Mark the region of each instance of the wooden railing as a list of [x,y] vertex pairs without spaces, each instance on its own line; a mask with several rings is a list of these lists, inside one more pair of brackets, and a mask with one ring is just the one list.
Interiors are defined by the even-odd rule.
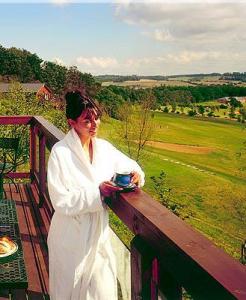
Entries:
[[[166,299],[182,299],[182,289],[184,288],[193,299],[216,299],[220,300],[231,299],[246,299],[246,268],[217,247],[210,241],[141,190],[117,195],[107,201],[108,205],[135,235],[131,243],[131,256],[132,300],[149,299],[153,300],[159,297]],[[45,205],[50,206],[46,185],[46,172],[45,149],[51,150],[52,146],[65,135],[61,131],[41,117],[0,117],[0,124],[24,124],[30,126],[30,173],[11,174],[16,178],[21,178],[29,176],[32,181],[36,182],[39,189],[40,206]]]

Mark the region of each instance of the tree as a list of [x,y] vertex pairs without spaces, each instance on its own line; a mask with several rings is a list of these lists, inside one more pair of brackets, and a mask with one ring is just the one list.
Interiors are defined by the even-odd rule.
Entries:
[[168,113],[169,111],[168,107],[166,105],[163,110],[163,112]]
[[104,111],[108,115],[111,117],[116,118],[118,118],[118,110],[121,105],[123,105],[124,101],[124,100],[122,97],[122,96],[116,94],[109,89],[105,87],[97,94],[95,98],[97,99],[101,106]]
[[183,219],[188,218],[188,215],[183,212],[182,210],[185,206],[174,201],[171,197],[171,188],[168,187],[166,178],[167,176],[166,174],[162,169],[158,177],[156,176],[152,176],[150,177],[154,185],[154,188],[157,193],[161,203],[175,214]]
[[231,107],[237,108],[238,107],[242,107],[242,103],[239,101],[234,97],[230,97],[230,101],[229,102]]
[[50,62],[46,61],[47,62],[43,62],[41,69],[41,79],[46,85],[52,89],[52,90],[56,95],[61,93],[64,87],[67,69],[66,68],[55,63]]
[[189,110],[188,113],[189,116],[195,116],[197,114],[195,110]]
[[124,140],[127,147],[128,152],[129,156],[133,158],[137,161],[139,161],[146,143],[151,137],[155,129],[153,120],[154,116],[153,108],[154,108],[156,104],[156,100],[154,95],[150,90],[146,90],[145,94],[142,95],[142,100],[138,103],[134,104],[127,102],[120,106],[118,110],[118,117],[122,122],[122,129],[119,134],[122,140]]
[[172,108],[171,112],[174,113],[175,113],[175,112],[177,108],[177,103],[174,101],[173,101],[170,103]]
[[[42,101],[41,103],[34,93],[27,92],[19,82],[13,82],[10,87],[9,92],[1,96],[0,107],[0,115],[40,115],[44,116],[47,120],[51,121],[55,125],[64,130],[66,122],[65,118],[64,113],[58,110],[54,109],[50,101]],[[20,146],[20,152],[22,157],[27,158],[29,155],[29,130],[27,126],[11,125],[2,125],[0,127],[1,135],[5,137],[21,137]]]
[[96,82],[95,81],[92,75],[88,73],[81,73],[76,66],[73,66],[66,70],[65,77],[65,81],[63,85],[63,90],[70,90],[75,88],[89,95],[94,97],[97,94],[101,87],[101,84]]
[[235,107],[234,106],[230,106],[230,113],[229,114],[230,118],[234,118],[235,116]]
[[205,109],[203,105],[199,105],[198,108],[199,115],[200,114],[203,116],[205,112]]
[[239,109],[239,112],[241,116],[241,122],[244,123],[245,123],[246,117],[246,108],[244,107],[243,107]]
[[67,89],[71,89],[76,88],[80,90],[85,92],[85,82],[81,80],[81,73],[77,68],[76,66],[71,66],[66,73],[65,78],[64,88]]

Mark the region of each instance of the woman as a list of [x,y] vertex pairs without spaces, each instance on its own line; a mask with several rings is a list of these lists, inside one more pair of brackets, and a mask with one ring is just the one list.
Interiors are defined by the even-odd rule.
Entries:
[[100,111],[97,105],[90,99],[82,95],[79,91],[66,93],[66,114],[68,122],[71,128],[63,140],[53,146],[48,165],[48,185],[49,193],[55,212],[52,219],[48,237],[50,284],[50,294],[51,300],[117,300],[117,291],[115,261],[109,239],[108,214],[102,199],[121,189],[112,184],[111,179],[115,172],[127,171],[132,173],[132,181],[142,187],[144,180],[144,175],[138,164],[119,151],[106,141],[96,138],[97,131],[100,121]]

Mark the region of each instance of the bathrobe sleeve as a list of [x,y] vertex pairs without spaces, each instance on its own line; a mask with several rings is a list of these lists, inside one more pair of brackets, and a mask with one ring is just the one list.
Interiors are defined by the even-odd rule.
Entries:
[[74,216],[82,213],[102,211],[104,209],[102,203],[99,189],[98,185],[91,182],[87,182],[85,187],[73,187],[67,186],[66,181],[64,174],[64,169],[63,171],[59,162],[62,158],[59,159],[57,154],[52,149],[48,164],[48,188],[51,201],[55,211],[68,216]]
[[112,144],[109,144],[110,151],[109,149],[109,151],[114,162],[115,170],[115,172],[120,172],[118,173],[125,172],[129,172],[129,173],[134,171],[138,173],[140,176],[139,187],[141,187],[144,185],[145,179],[145,175],[141,168],[136,161],[133,160],[114,147]]

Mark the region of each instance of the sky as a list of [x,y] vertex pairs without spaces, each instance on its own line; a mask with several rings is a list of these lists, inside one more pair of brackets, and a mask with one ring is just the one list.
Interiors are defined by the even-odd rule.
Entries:
[[68,0],[32,1],[10,0],[6,1],[0,0],[0,44],[6,48],[13,47],[24,49],[36,54],[44,60],[53,61],[66,66],[76,66],[83,72],[88,72],[94,75],[110,74],[129,75],[166,75],[221,72],[246,72],[246,0],[237,1],[223,0],[179,0],[131,1],[80,1],[72,2]]

